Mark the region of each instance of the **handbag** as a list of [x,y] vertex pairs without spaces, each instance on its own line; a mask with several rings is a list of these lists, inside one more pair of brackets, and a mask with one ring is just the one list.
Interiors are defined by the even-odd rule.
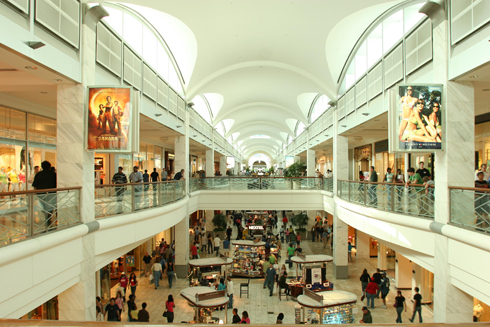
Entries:
[[396,301],[393,305],[393,307],[398,307],[398,305]]
[[163,317],[167,317],[168,315],[168,311],[167,310],[163,312],[165,313],[162,314]]
[[360,300],[363,301],[365,297],[365,293],[363,293]]

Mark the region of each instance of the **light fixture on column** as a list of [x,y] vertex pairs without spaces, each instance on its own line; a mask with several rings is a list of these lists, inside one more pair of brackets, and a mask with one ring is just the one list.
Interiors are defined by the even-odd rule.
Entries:
[[330,136],[327,134],[323,136],[328,137]]
[[38,41],[30,41],[28,42],[27,43],[30,48],[31,48],[35,50],[45,46],[46,44],[42,42]]
[[183,126],[179,125],[176,125],[176,128],[181,128]]
[[193,135],[193,137],[197,137],[199,135]]
[[362,114],[362,115],[367,116],[369,115],[369,113],[365,112],[363,113]]
[[162,113],[156,113],[155,116],[158,117],[162,116]]
[[345,128],[346,127],[348,126],[346,125],[341,125],[341,127]]

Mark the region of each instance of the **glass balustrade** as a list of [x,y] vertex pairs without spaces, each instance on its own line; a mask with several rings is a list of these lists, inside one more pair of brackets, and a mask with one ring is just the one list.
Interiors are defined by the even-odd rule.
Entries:
[[212,177],[210,178],[190,179],[189,184],[190,192],[206,190],[213,190],[217,191],[221,190],[225,191],[266,190],[318,190],[333,191],[333,180],[313,177],[300,177],[296,178],[274,177]]
[[481,188],[467,188],[449,187],[450,195],[450,219],[451,223],[457,226],[471,229],[476,231],[490,233],[490,190]]

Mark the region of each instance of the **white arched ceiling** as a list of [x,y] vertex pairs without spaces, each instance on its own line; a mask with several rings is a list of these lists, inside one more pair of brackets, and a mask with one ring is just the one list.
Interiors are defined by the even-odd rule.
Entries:
[[225,134],[230,135],[232,134],[230,133],[229,132],[234,124],[235,122],[235,120],[233,119],[226,119],[221,121],[224,125],[225,129],[227,133]]
[[318,94],[319,93],[303,93],[297,97],[297,102],[300,109],[306,118],[307,117],[312,103],[314,99]]
[[207,100],[211,110],[213,118],[215,118],[218,114],[224,102],[224,98],[221,94],[215,93],[206,93],[202,95],[207,99],[205,100]]
[[[213,125],[218,126],[224,120],[232,119],[235,123],[227,131],[227,136],[241,132],[234,142],[244,139],[244,135],[269,133],[274,144],[293,134],[296,123],[300,121],[307,125],[307,110],[311,104],[300,96],[306,93],[325,94],[331,99],[337,99],[337,78],[350,50],[370,22],[388,8],[401,0],[351,0],[347,1],[303,0],[267,0],[230,1],[202,0],[198,1],[186,0],[173,1],[167,0],[122,0],[121,3],[130,3],[154,8],[174,17],[185,25],[192,33],[196,43],[196,48],[187,47],[188,53],[180,54],[185,58],[191,58],[195,52],[195,66],[187,83],[186,95],[188,99],[198,94],[218,94],[222,96],[219,105],[211,105],[213,116]],[[259,139],[247,144],[249,150]],[[172,28],[164,33],[173,33]],[[335,27],[342,22],[342,28]],[[189,35],[184,35],[187,43]]]

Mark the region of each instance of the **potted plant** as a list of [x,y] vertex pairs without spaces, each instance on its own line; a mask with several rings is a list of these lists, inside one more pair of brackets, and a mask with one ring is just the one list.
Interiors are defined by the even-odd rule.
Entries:
[[214,236],[218,236],[221,238],[225,237],[224,236],[224,233],[226,229],[227,224],[226,222],[226,218],[224,214],[218,213],[220,214],[215,214],[212,220],[212,222],[215,228],[214,229]]
[[302,239],[306,239],[306,230],[305,226],[307,226],[309,218],[307,214],[303,213],[299,213],[301,214],[294,215],[291,219],[291,223],[295,226],[299,226],[297,227],[299,228],[295,229],[296,233],[300,233],[302,238]]
[[[306,164],[302,163],[301,161],[297,161],[288,167],[284,172],[284,177],[300,177],[305,175],[306,171]],[[300,189],[301,187],[301,179],[293,179],[292,184],[292,189]]]

